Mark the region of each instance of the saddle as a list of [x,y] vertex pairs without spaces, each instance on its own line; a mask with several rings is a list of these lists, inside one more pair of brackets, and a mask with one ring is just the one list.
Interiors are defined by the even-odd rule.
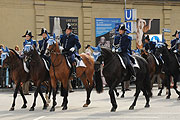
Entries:
[[[79,67],[86,67],[86,66],[83,61],[81,57],[79,56],[80,57],[79,59],[76,55],[75,57],[76,63],[76,68]],[[65,57],[67,65],[68,65],[71,69],[72,65],[70,62],[70,57],[65,55]]]
[[[125,70],[127,67],[128,60],[124,58],[119,54],[116,54],[118,57],[120,61],[120,62],[124,68]],[[135,68],[139,68],[140,69],[139,65],[135,57],[129,56],[131,61],[132,66]]]

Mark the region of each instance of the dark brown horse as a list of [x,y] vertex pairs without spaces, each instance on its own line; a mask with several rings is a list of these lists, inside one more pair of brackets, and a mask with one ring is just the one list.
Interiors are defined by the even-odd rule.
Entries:
[[15,107],[14,109],[15,105],[15,101],[17,96],[18,91],[19,91],[23,99],[24,104],[23,105],[21,108],[25,108],[27,107],[26,103],[27,105],[27,101],[23,93],[22,88],[20,84],[22,82],[24,83],[29,80],[29,74],[25,72],[23,66],[23,62],[22,60],[16,52],[17,51],[15,51],[12,49],[11,48],[6,58],[3,62],[3,67],[9,67],[10,69],[10,76],[16,85],[16,86],[13,97],[14,97],[12,107],[11,106],[10,111],[14,111]]
[[29,62],[29,66],[30,66],[29,70],[31,81],[32,79],[34,83],[37,88],[36,89],[34,95],[34,101],[32,107],[31,106],[30,111],[34,111],[36,104],[36,99],[38,95],[38,93],[39,93],[42,99],[44,104],[43,109],[47,109],[47,105],[48,106],[46,101],[43,95],[40,87],[43,82],[46,81],[50,81],[49,71],[47,70],[45,65],[42,59],[35,48],[33,47],[32,46],[30,51],[24,51],[25,61],[25,62]]
[[[53,43],[48,45],[47,50],[50,54],[52,63],[50,69],[49,73],[50,71],[51,80],[53,91],[53,105],[50,111],[55,111],[56,101],[56,89],[57,83],[59,80],[62,84],[64,91],[64,97],[62,105],[62,110],[66,110],[67,109],[68,99],[67,100],[68,94],[68,81],[72,79],[70,75],[71,71],[70,68],[67,63],[66,60],[64,53],[61,53],[59,49],[58,43],[55,41],[53,41]],[[87,108],[91,101],[90,100],[90,95],[93,88],[93,82],[94,66],[94,62],[93,58],[85,54],[81,54],[82,59],[86,66],[87,67],[79,67],[76,69],[77,73],[77,77],[80,78],[84,85],[86,89],[87,93],[87,96],[86,103],[82,106]]]

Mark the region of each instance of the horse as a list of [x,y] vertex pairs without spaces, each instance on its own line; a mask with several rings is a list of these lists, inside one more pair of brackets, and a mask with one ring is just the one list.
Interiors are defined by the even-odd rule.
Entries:
[[[51,112],[54,111],[55,111],[56,101],[56,86],[58,81],[60,81],[62,83],[63,91],[63,102],[61,106],[63,107],[62,110],[67,110],[68,98],[67,100],[68,94],[68,80],[70,80],[73,78],[69,75],[71,74],[71,70],[66,61],[66,57],[65,56],[66,52],[61,52],[58,45],[57,41],[51,39],[48,41],[48,45],[46,53],[47,54],[49,53],[51,57],[51,61],[52,61],[49,72],[50,72],[51,82],[53,90],[53,104],[50,110]],[[84,85],[86,89],[87,93],[87,97],[86,102],[83,106],[84,107],[89,107],[87,106],[91,103],[90,99],[90,95],[92,90],[94,86],[93,78],[94,70],[94,61],[92,57],[85,54],[80,54],[81,57],[86,67],[77,67],[76,69],[77,73],[77,77],[80,78]]]
[[172,51],[173,50],[171,50],[167,48],[167,44],[160,44],[158,45],[160,46],[156,47],[156,53],[155,51],[156,56],[160,56],[161,53],[162,57],[162,58],[164,62],[165,69],[166,73],[165,71],[167,78],[167,88],[169,92],[167,97],[166,98],[166,99],[170,99],[171,94],[170,89],[170,77],[173,76],[174,80],[174,85],[173,87],[176,92],[178,95],[178,99],[180,99],[180,93],[177,89],[177,82],[179,79],[180,72],[179,69],[179,65],[175,55]]
[[[155,77],[160,77],[162,80],[162,86],[159,92],[158,91],[158,96],[161,96],[161,94],[166,82],[165,73],[162,73],[162,71],[163,63],[159,60],[156,59],[154,54],[152,53],[146,53],[142,48],[141,51],[141,56],[146,59],[147,63],[148,61],[149,71],[151,83],[151,89],[153,86],[153,82],[154,84]],[[159,82],[158,84],[160,84]]]
[[20,108],[26,108],[27,106],[27,101],[23,93],[21,85],[20,85],[22,81],[24,83],[29,80],[29,74],[26,72],[25,71],[23,67],[23,62],[21,58],[19,56],[17,52],[12,49],[9,49],[9,53],[8,51],[6,58],[3,61],[3,67],[9,67],[10,71],[10,76],[16,85],[16,86],[13,96],[13,101],[12,106],[9,111],[14,111],[15,107],[15,103],[18,91],[19,91],[22,97],[24,103],[22,107]]
[[29,111],[34,111],[36,104],[36,99],[38,95],[38,93],[39,93],[42,99],[44,104],[43,109],[43,110],[47,109],[48,105],[47,102],[44,97],[41,90],[41,84],[45,81],[49,81],[50,84],[50,78],[49,71],[47,70],[43,60],[38,53],[35,47],[33,46],[27,46],[28,49],[26,50],[25,48],[24,53],[24,61],[29,63],[29,72],[31,80],[33,81],[37,88],[36,89],[34,93],[34,99],[33,104],[30,109]]
[[[95,75],[96,91],[97,89],[98,93],[101,93],[103,90],[102,82],[100,74],[100,69],[99,69],[102,63],[104,63],[103,74],[107,83],[109,87],[109,93],[112,106],[111,111],[111,112],[115,112],[117,108],[117,105],[116,100],[114,94],[114,90],[119,83],[125,81],[129,80],[131,75],[130,74],[127,69],[124,68],[119,59],[116,53],[113,53],[110,49],[106,48],[101,48],[101,56],[99,56],[96,63],[95,64]],[[134,56],[139,64],[140,69],[136,68],[135,67],[136,73],[136,83],[135,81],[136,87],[136,95],[134,101],[130,107],[129,110],[133,110],[136,105],[136,102],[138,98],[140,91],[142,91],[146,99],[146,103],[145,107],[150,107],[149,101],[151,100],[149,99],[152,94],[150,84],[149,74],[148,65],[145,59],[141,57],[137,56]]]

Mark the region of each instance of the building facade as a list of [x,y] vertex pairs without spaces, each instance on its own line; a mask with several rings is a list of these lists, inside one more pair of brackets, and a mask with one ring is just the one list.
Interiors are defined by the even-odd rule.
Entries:
[[[31,30],[34,36],[34,39],[38,40],[42,39],[38,35],[43,27],[50,31],[50,16],[73,17],[78,17],[78,33],[80,41],[82,45],[82,48],[80,52],[82,52],[87,44],[95,46],[95,18],[121,18],[122,21],[124,21],[124,0],[0,0],[0,43],[12,48],[16,45],[19,45],[21,49],[24,39],[20,36],[24,35],[27,29]],[[172,33],[165,33],[165,39],[167,40],[168,44],[172,38],[171,34],[172,35],[176,29],[180,29],[180,24],[179,26],[180,18],[180,0],[127,0],[126,8],[132,8],[137,9],[137,18],[156,19],[160,19],[160,34],[162,28],[170,28]],[[133,42],[133,47],[135,47],[135,42]]]

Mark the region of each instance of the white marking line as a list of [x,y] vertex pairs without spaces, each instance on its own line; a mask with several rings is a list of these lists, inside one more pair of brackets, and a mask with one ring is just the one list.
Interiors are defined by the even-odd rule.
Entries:
[[[76,116],[72,117],[69,116],[65,117],[61,116],[63,117],[45,117],[48,119],[74,119],[81,118],[96,119],[101,119],[106,117],[103,116],[77,116],[75,117]],[[105,116],[109,118],[107,119],[119,119],[117,118],[126,119],[159,119],[159,117],[151,117],[141,116],[143,117],[139,116]]]
[[0,115],[0,117],[12,115],[12,114],[7,113],[9,114],[4,114]]
[[39,117],[32,120],[39,120],[45,117],[46,116],[41,116]]

